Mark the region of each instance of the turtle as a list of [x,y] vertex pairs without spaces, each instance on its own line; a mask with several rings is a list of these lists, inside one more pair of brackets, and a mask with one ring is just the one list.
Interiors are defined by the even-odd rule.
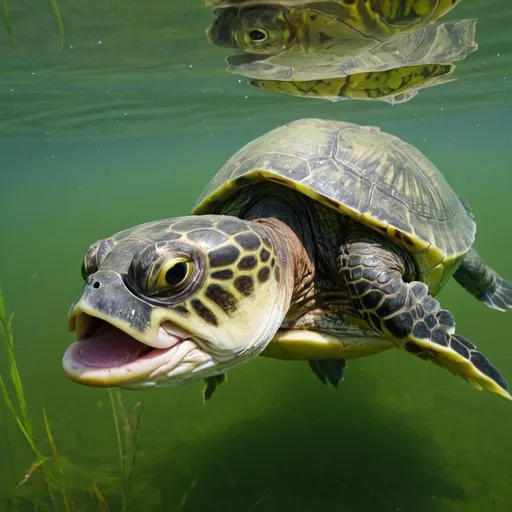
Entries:
[[247,143],[224,164],[200,195],[190,215],[146,222],[93,243],[86,252],[82,263],[83,289],[69,311],[68,324],[77,339],[65,350],[62,366],[70,380],[88,386],[146,389],[205,381],[204,399],[208,399],[230,370],[259,356],[306,362],[319,381],[338,387],[345,374],[348,359],[374,355],[393,348],[445,368],[480,390],[487,389],[511,400],[506,379],[472,342],[455,331],[455,317],[435,298],[451,278],[486,306],[502,312],[512,307],[512,285],[485,263],[475,248],[476,219],[467,201],[455,193],[433,163],[411,144],[376,127],[318,118],[303,118],[281,125]]
[[437,20],[455,7],[461,0],[336,0],[314,1],[295,0],[286,2],[258,1],[227,2],[213,10],[214,20],[206,32],[208,40],[213,44],[232,48],[254,54],[276,54],[291,50],[309,53],[328,50],[334,47],[338,52],[341,48],[349,57],[382,43],[419,29]]

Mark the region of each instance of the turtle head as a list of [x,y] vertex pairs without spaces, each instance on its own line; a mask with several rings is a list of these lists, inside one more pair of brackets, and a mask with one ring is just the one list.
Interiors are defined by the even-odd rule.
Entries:
[[219,374],[256,356],[264,350],[281,324],[289,305],[290,295],[283,266],[269,233],[260,225],[229,216],[201,215],[158,221],[140,225],[93,244],[86,253],[82,267],[82,274],[85,281],[82,292],[71,308],[68,319],[70,331],[75,331],[77,341],[68,347],[63,359],[64,371],[74,381],[88,386],[139,388],[177,385]]
[[218,46],[224,46],[255,54],[273,54],[281,52],[287,49],[293,36],[293,31],[286,17],[286,9],[279,6],[267,6],[263,7],[235,8],[226,8],[215,10],[216,18],[212,24],[207,30],[207,36],[210,42]]

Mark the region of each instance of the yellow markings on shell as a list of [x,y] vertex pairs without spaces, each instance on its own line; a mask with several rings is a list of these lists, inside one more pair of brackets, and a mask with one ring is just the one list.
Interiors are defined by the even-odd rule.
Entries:
[[[360,220],[360,216],[361,216],[359,212],[343,204],[334,199],[325,196],[315,191],[311,186],[303,184],[299,182],[291,182],[290,187],[295,189],[304,195],[318,202],[336,210],[356,220]],[[328,155],[331,157],[334,155]]]
[[282,32],[283,40],[285,48],[289,47],[291,43],[290,41],[292,33],[288,27],[290,22],[286,19],[285,12],[281,10],[278,14],[278,19],[283,23]]
[[462,261],[462,255],[458,255],[454,257],[445,258],[442,262],[432,269],[427,271],[426,283],[429,287],[431,295],[435,295],[446,283],[451,277],[460,265]]
[[381,11],[384,16],[389,19],[395,19],[397,15],[398,12],[399,2],[395,1],[389,1],[384,0],[381,4]]
[[[309,185],[284,177],[274,172],[267,171],[263,169],[254,169],[244,174],[244,178],[255,182],[262,181],[271,181],[295,190],[304,195],[353,219],[378,233],[387,237],[415,256],[423,278],[427,285],[432,288],[434,294],[456,269],[451,267],[458,257],[452,257],[445,261],[445,253],[430,242],[419,237],[411,232],[406,233],[366,212],[362,213],[332,198],[320,194]],[[215,190],[196,206],[193,213],[206,213],[210,204],[223,197],[228,190],[236,189],[236,182],[231,180],[228,183]],[[444,259],[444,265],[439,265]],[[331,158],[335,155],[326,155]],[[445,272],[449,268],[451,272]]]
[[[404,233],[389,225],[375,218],[370,214],[366,213],[362,213],[341,203],[336,200],[323,195],[317,192],[309,185],[289,179],[278,174],[261,169],[255,169],[243,175],[245,178],[257,181],[264,181],[266,180],[276,182],[295,190],[312,199],[338,211],[347,216],[382,234],[384,234],[412,253],[419,253],[430,248],[430,243],[422,240],[410,234]],[[230,180],[227,184],[215,190],[196,206],[193,213],[199,214],[207,211],[208,205],[224,196],[227,190],[231,190],[236,187],[235,182]],[[327,155],[332,158],[334,155]],[[386,231],[382,231],[385,226]]]
[[255,87],[273,92],[287,94],[299,97],[308,97],[329,99],[334,102],[338,98],[345,98],[366,100],[371,99],[383,99],[387,101],[414,88],[425,87],[436,78],[451,74],[456,66],[452,64],[428,64],[422,65],[395,68],[390,70],[356,73],[350,76],[336,77],[324,79],[302,80],[289,80],[285,81],[275,80],[252,79],[248,82]]
[[[388,237],[412,253],[416,253],[425,252],[425,255],[435,251],[432,247],[430,242],[428,242],[408,233],[404,233],[403,231],[396,228],[391,225],[387,225],[386,232]],[[433,257],[438,263],[443,257],[441,253],[437,252]]]
[[431,8],[431,2],[428,1],[430,0],[420,0],[418,1],[411,2],[410,1],[411,5],[407,13],[405,14],[409,14],[411,9],[414,3],[414,9],[415,13],[421,16],[426,16],[429,12]]
[[338,97],[340,94],[340,90],[347,80],[345,76],[341,78],[315,80],[293,81],[288,81],[255,79],[249,80],[250,84],[258,88],[274,92],[287,94],[299,97]]
[[434,268],[427,272],[426,277],[427,284],[429,288],[429,293],[434,296],[438,290],[440,290],[446,281],[447,280],[445,276],[447,274],[445,265],[441,263]]

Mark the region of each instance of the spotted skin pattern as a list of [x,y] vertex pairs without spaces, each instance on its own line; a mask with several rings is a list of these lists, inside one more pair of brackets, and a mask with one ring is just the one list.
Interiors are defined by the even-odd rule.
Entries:
[[[204,273],[210,276],[203,280],[198,290],[181,300],[179,304],[169,306],[175,311],[183,316],[196,315],[209,325],[218,326],[222,323],[218,314],[223,314],[229,317],[237,312],[240,301],[244,298],[253,296],[257,284],[267,282],[272,271],[278,272],[271,241],[266,232],[254,223],[250,224],[239,219],[209,215],[197,217],[187,217],[143,225],[117,234],[113,238],[102,241],[88,252],[84,266],[90,274],[93,270],[98,258],[122,240],[125,245],[129,240],[142,245],[160,242],[162,251],[167,245],[175,249],[199,246],[207,263],[204,267]],[[138,266],[142,268],[151,267],[151,262],[139,261]],[[151,244],[148,257],[155,258],[159,251],[154,251]]]
[[473,344],[460,335],[455,334],[455,321],[451,313],[441,308],[437,300],[429,295],[428,287],[424,283],[413,281],[408,283],[404,281],[399,271],[387,267],[382,258],[384,251],[381,247],[368,244],[352,244],[347,246],[341,260],[342,265],[341,274],[352,297],[365,321],[378,332],[395,342],[398,347],[414,355],[443,367],[473,384],[477,387],[489,389],[509,398],[506,381],[499,372]]

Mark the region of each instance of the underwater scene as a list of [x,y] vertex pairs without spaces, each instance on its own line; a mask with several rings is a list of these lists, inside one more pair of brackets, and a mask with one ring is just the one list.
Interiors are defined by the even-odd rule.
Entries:
[[512,6],[505,0],[189,0],[160,1],[0,0],[0,512],[50,511],[247,512],[307,511],[372,512],[507,512],[512,510],[512,241],[510,223],[512,216]]

